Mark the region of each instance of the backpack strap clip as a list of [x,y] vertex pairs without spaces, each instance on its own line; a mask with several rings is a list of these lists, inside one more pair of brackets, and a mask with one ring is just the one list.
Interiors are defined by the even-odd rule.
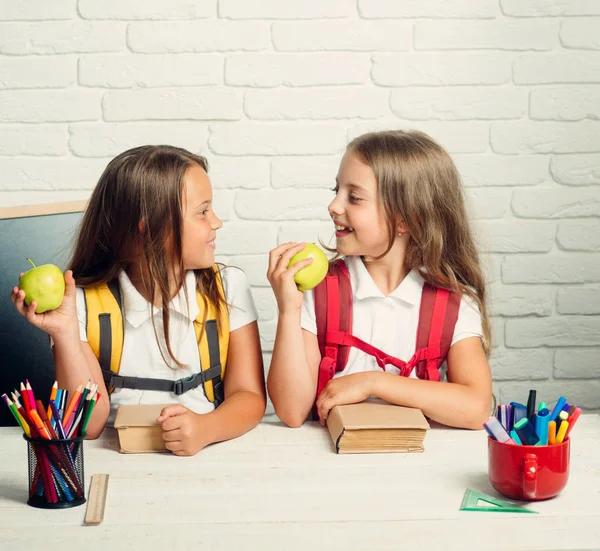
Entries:
[[[208,369],[177,380],[147,378],[127,376],[121,376],[109,371],[103,370],[103,377],[107,385],[115,389],[120,389],[124,388],[129,389],[136,390],[159,391],[172,392],[177,395],[181,395],[189,391],[194,389],[210,380],[214,380],[221,377],[221,365],[217,364]],[[220,394],[217,390],[216,394]]]

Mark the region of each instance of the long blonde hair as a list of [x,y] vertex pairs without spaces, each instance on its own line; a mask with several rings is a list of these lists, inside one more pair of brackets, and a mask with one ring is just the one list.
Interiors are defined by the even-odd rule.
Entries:
[[[140,262],[145,286],[152,297],[160,295],[164,336],[167,352],[179,367],[184,367],[173,354],[169,335],[170,301],[169,274],[178,273],[177,288],[185,287],[185,272],[182,256],[182,231],[183,225],[182,208],[185,172],[196,163],[208,172],[207,159],[180,148],[166,145],[146,145],[125,151],[110,161],[94,189],[80,225],[73,255],[69,266],[79,286],[86,287],[105,283],[116,278],[121,270],[126,270],[134,262]],[[216,272],[210,268],[195,270],[196,285],[204,300],[206,315],[208,302],[214,305],[218,316],[225,310],[225,299],[219,289]],[[169,243],[172,254],[169,258],[166,252]],[[158,335],[152,318],[154,332],[158,342]],[[173,263],[178,264],[179,270],[173,270]],[[159,345],[163,360],[167,362]],[[216,324],[220,328],[219,317]]]
[[379,195],[387,220],[389,239],[388,252],[394,244],[398,220],[404,220],[408,227],[409,235],[406,251],[406,268],[418,270],[424,279],[433,285],[461,295],[466,294],[476,302],[481,313],[484,351],[489,355],[491,348],[491,330],[487,313],[485,281],[473,237],[465,204],[464,192],[459,174],[451,158],[444,148],[427,135],[419,131],[385,131],[363,134],[349,143],[347,150],[371,168],[378,184]]

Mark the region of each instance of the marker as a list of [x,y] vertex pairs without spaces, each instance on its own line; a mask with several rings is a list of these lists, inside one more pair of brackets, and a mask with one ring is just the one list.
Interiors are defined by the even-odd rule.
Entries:
[[510,431],[510,435],[514,442],[518,445],[522,445],[522,441],[520,440],[519,436],[515,430],[514,429]]
[[542,401],[541,401],[538,407],[538,412],[542,410],[543,409],[547,408],[547,406],[546,402]]
[[534,414],[535,414],[536,407],[536,390],[532,388],[529,392],[528,400],[527,405],[527,417],[531,420]]
[[550,421],[555,421],[558,416],[559,412],[562,411],[563,406],[566,402],[566,398],[562,396],[560,396],[550,416]]
[[564,439],[568,438],[569,435],[575,423],[578,419],[582,412],[582,408],[578,406],[573,413],[568,419],[567,421],[569,425],[564,437]]
[[507,424],[506,428],[509,433],[512,429],[513,425],[513,404],[509,404],[505,406],[507,411],[506,416],[507,420]]
[[564,441],[565,435],[569,426],[569,425],[568,421],[563,421],[557,434],[556,439],[556,444],[560,444]]
[[514,430],[516,431],[524,445],[534,446],[538,444],[540,440],[535,431],[534,427],[528,419],[521,419],[516,425],[515,423]]
[[527,409],[525,405],[515,402],[511,402],[512,409],[511,412],[512,414],[511,425],[514,429],[514,425],[523,418],[527,418]]
[[497,416],[496,416],[499,421],[505,429],[507,431],[509,431],[509,422],[507,406],[503,404],[499,404],[497,410]]
[[552,445],[556,444],[556,421],[550,421],[548,424],[548,444]]
[[483,425],[486,431],[490,437],[500,442],[514,445],[514,443],[510,437],[510,436],[496,417],[491,416]]
[[544,409],[538,410],[536,417],[535,426],[535,430],[540,442],[540,445],[548,445],[548,431],[549,417],[550,413],[547,408],[542,408]]
[[562,423],[567,421],[568,417],[568,415],[566,411],[561,411],[556,421],[557,429],[557,436],[560,429],[560,427]]

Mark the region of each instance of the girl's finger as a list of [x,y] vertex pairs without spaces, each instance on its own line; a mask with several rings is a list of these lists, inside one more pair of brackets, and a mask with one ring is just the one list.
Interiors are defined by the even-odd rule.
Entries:
[[286,270],[290,260],[296,254],[305,248],[306,244],[307,243],[303,242],[295,245],[286,250],[280,257],[277,263],[276,270],[279,274]]
[[37,303],[34,301],[28,306],[24,306],[25,310],[25,316],[27,320],[31,323],[35,325],[35,322],[37,315],[35,311],[37,307]]
[[181,441],[178,440],[176,441],[165,442],[165,447],[170,451],[174,452],[175,453],[183,449],[183,445]]
[[64,275],[65,283],[66,286],[65,291],[65,296],[68,296],[70,298],[74,298],[76,294],[76,288],[75,281],[73,277],[73,273],[71,270],[67,270]]
[[305,267],[313,263],[313,258],[311,257],[298,262],[286,270],[289,273],[293,276],[294,275],[298,272]]
[[272,273],[277,266],[279,260],[282,256],[289,248],[298,245],[294,242],[287,242],[277,247],[270,251],[269,256],[269,266],[268,273]]
[[181,432],[178,428],[174,430],[163,430],[162,435],[162,437],[165,442],[169,442],[180,441],[181,439]]

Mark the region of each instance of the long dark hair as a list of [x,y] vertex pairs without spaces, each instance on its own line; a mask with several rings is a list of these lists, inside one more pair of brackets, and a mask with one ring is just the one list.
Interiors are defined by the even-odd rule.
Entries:
[[[169,278],[177,274],[177,290],[185,286],[185,272],[182,256],[182,207],[185,172],[195,163],[208,172],[208,164],[205,158],[176,147],[165,145],[148,145],[127,150],[110,161],[100,178],[92,194],[82,220],[70,266],[79,286],[87,287],[105,283],[112,280],[134,263],[140,263],[144,287],[153,298],[157,291],[161,299],[164,336],[168,354],[179,367],[183,366],[174,356],[170,342],[169,327],[171,294],[169,287]],[[215,269],[210,268],[195,270],[196,284],[204,299],[206,313],[209,302],[216,308],[218,327],[220,318],[226,307],[225,298],[219,289]],[[154,332],[158,343],[158,335],[152,318]],[[168,364],[160,345],[158,345],[164,360]],[[173,269],[177,263],[180,270]]]

